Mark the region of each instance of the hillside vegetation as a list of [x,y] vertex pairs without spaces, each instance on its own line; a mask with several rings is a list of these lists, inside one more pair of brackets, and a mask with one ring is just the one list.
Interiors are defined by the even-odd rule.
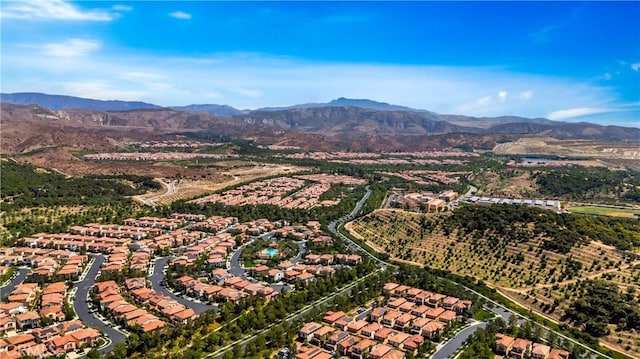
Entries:
[[497,286],[511,288],[526,288],[538,285],[549,286],[585,276],[606,272],[633,260],[636,255],[616,249],[640,247],[640,221],[627,219],[573,215],[561,215],[539,209],[502,205],[493,207],[465,206],[458,209],[452,214],[428,215],[381,209],[350,224],[351,230],[380,250],[395,258],[474,277]]
[[143,193],[150,189],[158,189],[162,187],[150,177],[130,175],[112,176],[100,176],[96,175],[81,177],[68,178],[63,175],[53,172],[43,172],[30,165],[4,160],[1,164],[2,180],[0,184],[0,190],[2,194],[2,204],[3,210],[39,206],[112,204],[122,201],[127,196]]
[[[350,223],[347,227],[353,235],[367,241],[370,246],[398,260],[445,270],[482,281],[496,288],[519,303],[559,321],[564,321],[626,353],[640,353],[640,336],[637,332],[637,310],[640,306],[640,221],[633,219],[556,213],[534,208],[503,205],[489,206],[464,206],[451,213],[429,215],[393,210],[380,210]],[[606,316],[600,308],[606,302]]]

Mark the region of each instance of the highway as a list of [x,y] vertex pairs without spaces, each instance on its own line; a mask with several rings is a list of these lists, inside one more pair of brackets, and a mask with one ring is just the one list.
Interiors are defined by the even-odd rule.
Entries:
[[367,191],[361,200],[359,200],[354,208],[350,214],[330,223],[328,226],[329,231],[346,242],[348,246],[352,249],[352,251],[358,252],[358,251],[362,252],[376,262],[384,270],[390,266],[395,268],[396,266],[381,260],[373,254],[363,248],[358,244],[349,238],[345,236],[337,230],[338,226],[343,224],[354,219],[358,214],[366,201],[370,196],[372,192],[368,186]]
[[110,338],[111,342],[107,346],[98,350],[103,354],[111,352],[116,343],[123,342],[126,340],[126,335],[106,324],[90,312],[88,305],[88,294],[90,289],[95,282],[101,265],[104,261],[104,257],[100,255],[90,255],[94,260],[84,279],[76,283],[77,291],[73,299],[73,306],[76,313],[80,319],[85,325],[97,328]]
[[155,261],[154,272],[151,276],[148,277],[154,291],[170,297],[188,308],[192,308],[197,315],[208,310],[218,311],[218,307],[216,306],[190,300],[175,294],[162,285],[165,278],[164,269],[167,265],[169,258],[165,257],[160,257]]
[[7,296],[14,290],[17,285],[23,282],[30,270],[31,269],[23,268],[18,268],[17,271],[17,275],[12,279],[10,281],[6,286],[0,287],[0,298]]

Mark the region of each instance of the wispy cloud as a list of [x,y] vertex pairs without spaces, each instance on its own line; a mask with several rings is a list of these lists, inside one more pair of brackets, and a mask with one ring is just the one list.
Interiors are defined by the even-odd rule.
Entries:
[[54,21],[58,20],[75,21],[111,21],[117,17],[117,13],[105,10],[97,9],[82,9],[75,5],[63,0],[48,0],[44,1],[36,0],[28,0],[26,1],[3,1],[0,10],[0,17],[7,19],[36,20],[47,20]]
[[640,71],[640,63],[633,63],[632,65],[631,63],[631,68],[635,71],[637,72]]
[[552,120],[563,120],[582,117],[599,114],[617,112],[623,111],[621,109],[609,108],[602,108],[584,107],[579,108],[573,108],[555,111],[549,113],[546,117]]
[[[96,40],[74,39],[40,48],[21,48],[3,57],[3,90],[9,92],[38,91],[104,99],[123,98],[150,102],[165,106],[215,102],[241,108],[252,108],[312,102],[326,102],[341,96],[352,98],[366,98],[444,113],[486,116],[516,115],[531,117],[541,117],[549,115],[556,120],[601,113],[607,109],[616,108],[616,94],[613,88],[589,81],[585,82],[536,74],[513,73],[503,69],[444,66],[432,66],[323,62],[273,56],[263,54],[227,53],[198,57],[161,57],[103,52],[97,53],[101,45]],[[624,112],[618,112],[612,120],[637,114],[640,104],[634,104]],[[54,55],[45,59],[41,54],[45,50]]]
[[51,43],[42,45],[42,51],[44,55],[59,57],[71,57],[84,56],[99,49],[101,45],[98,41],[94,40],[80,39],[70,39],[60,43]]
[[536,31],[530,35],[533,42],[540,44],[549,43],[552,33],[556,30],[562,27],[562,24],[550,24]]
[[181,11],[176,11],[168,14],[171,17],[182,20],[188,20],[192,18],[192,14]]
[[518,96],[518,98],[524,100],[528,100],[532,99],[533,95],[533,91],[523,91],[525,92],[521,92]]
[[113,7],[112,5],[112,10],[122,12],[128,12],[133,10],[133,8],[132,6],[124,5],[114,5]]

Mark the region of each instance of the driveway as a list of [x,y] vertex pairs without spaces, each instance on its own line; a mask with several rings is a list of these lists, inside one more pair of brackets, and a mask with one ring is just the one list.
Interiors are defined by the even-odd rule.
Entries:
[[85,277],[82,281],[76,283],[77,291],[73,300],[73,306],[76,313],[83,323],[86,325],[99,328],[103,333],[111,339],[111,343],[99,351],[103,354],[111,352],[116,343],[123,342],[126,340],[126,336],[122,333],[109,326],[96,317],[94,314],[89,311],[87,300],[89,290],[94,283],[101,265],[104,261],[104,257],[100,255],[91,255],[95,260],[89,269]]
[[7,296],[14,290],[17,285],[22,283],[27,276],[28,272],[29,274],[30,269],[24,268],[18,268],[17,270],[17,274],[6,286],[2,287],[0,287],[0,298]]
[[160,257],[155,262],[154,273],[148,278],[152,285],[152,289],[157,292],[170,297],[188,308],[192,308],[197,315],[208,310],[218,311],[218,307],[202,303],[196,302],[175,294],[160,284],[165,278],[163,271],[170,259],[166,257]]

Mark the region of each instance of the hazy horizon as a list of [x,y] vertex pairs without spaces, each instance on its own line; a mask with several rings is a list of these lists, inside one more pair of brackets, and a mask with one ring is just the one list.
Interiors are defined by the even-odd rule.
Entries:
[[183,106],[193,104],[219,104],[244,109],[328,102],[339,97],[366,99],[441,113],[483,117],[507,116],[542,117],[561,121],[640,126],[640,43],[639,3],[561,3],[499,2],[495,3],[421,2],[394,3],[374,2],[251,2],[80,2],[52,1],[1,2],[2,34],[2,93],[38,92],[104,100],[142,101],[164,106]]

